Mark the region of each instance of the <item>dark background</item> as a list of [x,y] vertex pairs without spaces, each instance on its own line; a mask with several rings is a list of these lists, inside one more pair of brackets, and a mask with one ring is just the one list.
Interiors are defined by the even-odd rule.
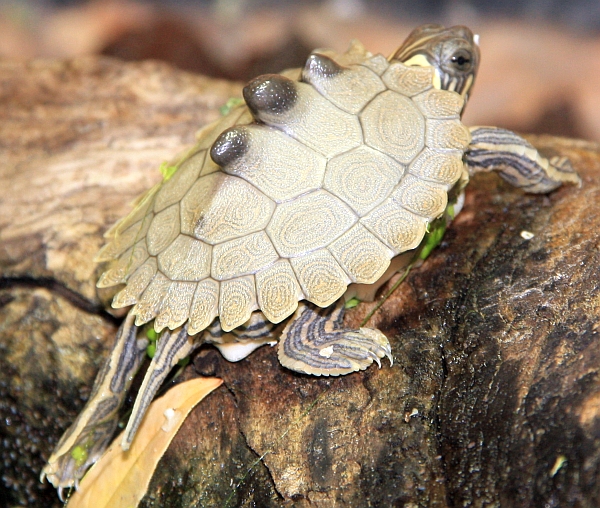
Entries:
[[387,55],[394,50],[413,27],[424,22],[468,25],[481,36],[482,63],[475,91],[465,117],[468,124],[494,124],[524,132],[547,133],[600,141],[600,2],[591,0],[468,1],[452,0],[399,1],[347,0],[310,1],[226,0],[180,1],[62,0],[0,0],[0,58],[16,60],[35,58],[68,58],[84,54],[104,54],[129,60],[160,59],[187,70],[222,78],[244,81],[258,74],[301,65],[311,49],[324,46],[343,51],[352,38],[358,38],[372,51]]

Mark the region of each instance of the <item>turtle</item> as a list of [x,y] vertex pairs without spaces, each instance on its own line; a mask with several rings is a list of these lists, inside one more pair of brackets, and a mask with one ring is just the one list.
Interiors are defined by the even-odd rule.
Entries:
[[369,328],[347,329],[343,326],[344,296],[350,287],[376,287],[393,273],[394,260],[420,253],[432,223],[459,210],[470,174],[496,170],[505,180],[529,193],[548,193],[566,182],[577,184],[581,181],[566,158],[544,158],[524,137],[497,127],[467,127],[460,121],[477,73],[480,57],[477,37],[465,26],[424,25],[414,30],[390,58],[370,53],[356,40],[344,54],[315,49],[302,68],[259,76],[243,88],[244,102],[198,133],[196,145],[166,168],[163,180],[141,197],[131,212],[106,232],[107,241],[95,261],[109,263],[96,286],[121,288],[111,303],[114,308],[130,307],[110,353],[98,375],[87,405],[59,442],[42,473],[60,491],[73,487],[109,444],[118,420],[118,410],[148,348],[144,328],[161,334],[120,445],[127,450],[151,400],[174,365],[204,343],[214,343],[229,361],[240,360],[260,346],[278,339],[277,356],[283,367],[309,375],[336,376],[362,370],[386,357],[393,362],[390,343],[381,331]]

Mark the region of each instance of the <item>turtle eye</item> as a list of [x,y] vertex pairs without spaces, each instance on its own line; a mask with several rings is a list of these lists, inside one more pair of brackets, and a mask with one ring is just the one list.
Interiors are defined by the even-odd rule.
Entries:
[[467,51],[463,49],[458,51],[454,53],[451,57],[452,66],[461,71],[467,71],[471,68],[472,62],[472,58],[471,54]]

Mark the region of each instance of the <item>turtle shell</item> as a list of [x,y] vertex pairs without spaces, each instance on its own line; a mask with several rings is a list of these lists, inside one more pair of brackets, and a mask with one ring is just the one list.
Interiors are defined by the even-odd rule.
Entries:
[[177,164],[176,172],[141,198],[132,212],[107,232],[108,241],[96,260],[113,262],[97,283],[99,287],[127,284],[114,298],[113,307],[133,306],[137,326],[154,319],[155,330],[174,329],[189,320],[188,333],[199,333],[218,316],[225,332],[245,323],[258,308],[275,324],[294,313],[299,300],[306,299],[324,308],[341,297],[350,283],[374,283],[386,270],[393,256],[419,246],[429,222],[443,214],[447,204],[447,193],[463,172],[462,156],[471,136],[459,119],[464,100],[456,93],[434,89],[432,69],[406,66],[366,52],[356,43],[345,55],[323,51],[311,54],[296,81],[282,75],[266,75],[255,79],[244,88],[246,104],[200,132],[197,146]]

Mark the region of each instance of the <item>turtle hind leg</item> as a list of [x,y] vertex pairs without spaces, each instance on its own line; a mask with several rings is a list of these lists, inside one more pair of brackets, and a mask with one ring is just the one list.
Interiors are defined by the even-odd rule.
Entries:
[[146,350],[147,340],[137,338],[138,329],[134,324],[134,317],[130,313],[118,331],[112,350],[98,374],[86,405],[69,429],[64,433],[49,459],[41,474],[41,480],[47,478],[52,485],[57,488],[61,499],[65,488],[77,487],[79,480],[90,466],[98,460],[110,442],[119,419],[119,411],[132,380],[140,366]]
[[[241,360],[251,354],[254,350],[267,344],[273,345],[276,343],[273,332],[278,325],[271,322],[259,311],[254,311],[247,322],[229,332],[222,332],[218,318],[206,331],[206,341],[211,342],[220,352],[225,359],[231,362],[236,362]],[[235,337],[235,340],[222,340],[223,335]]]
[[554,157],[549,160],[541,155],[529,142],[511,131],[495,127],[471,127],[472,140],[465,154],[465,159],[469,173],[497,171],[503,179],[529,193],[547,193],[557,188],[564,183],[580,184],[581,180],[566,158]]
[[182,359],[190,355],[201,343],[196,337],[188,335],[186,325],[172,331],[166,330],[159,339],[156,352],[147,371],[135,401],[132,413],[122,437],[121,446],[123,450],[128,450],[139,426],[154,396],[174,365]]
[[310,304],[301,303],[296,312],[282,332],[278,348],[278,356],[282,365],[292,370],[314,375],[337,376],[365,369],[374,361],[380,365],[379,359],[385,356],[392,362],[391,349],[388,340],[383,333],[375,329],[361,328],[357,330],[345,329],[342,324],[344,308],[340,301],[335,307],[321,309]]

